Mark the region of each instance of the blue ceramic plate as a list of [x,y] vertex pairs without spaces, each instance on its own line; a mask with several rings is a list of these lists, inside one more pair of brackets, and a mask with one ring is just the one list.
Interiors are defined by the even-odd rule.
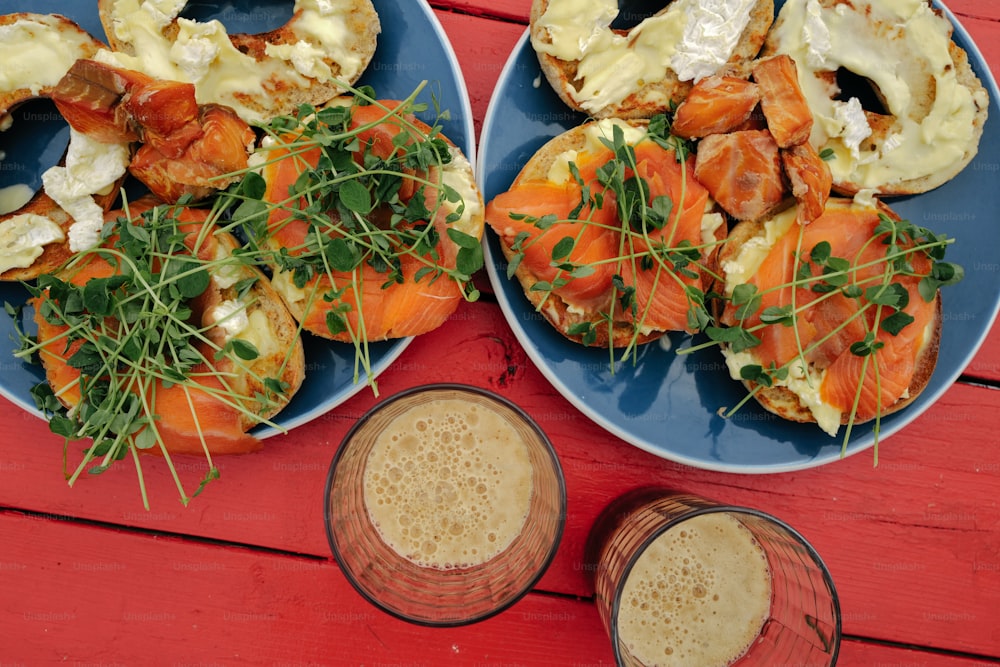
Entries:
[[[735,406],[746,395],[742,385],[730,379],[720,353],[715,348],[681,357],[674,350],[692,342],[688,335],[673,335],[644,347],[636,363],[621,363],[611,373],[608,350],[584,348],[567,341],[532,309],[517,282],[506,278],[506,265],[495,234],[487,232],[487,268],[501,306],[513,330],[535,364],[566,399],[603,428],[635,446],[669,460],[705,469],[744,473],[771,473],[813,467],[841,459],[842,434],[832,439],[816,427],[783,421],[751,403],[727,420],[718,415],[719,408]],[[943,295],[945,321],[938,365],[927,389],[907,408],[881,420],[880,443],[907,425],[939,398],[966,367],[990,330],[1000,304],[1000,267],[995,250],[1000,246],[1000,225],[995,224],[1000,197],[997,185],[1000,149],[1000,92],[978,49],[950,12],[945,11],[955,25],[954,40],[964,49],[991,96],[989,116],[977,159],[952,181],[930,193],[892,201],[892,206],[901,216],[958,240],[948,251],[948,260],[963,265],[967,275],[960,287],[946,288]],[[558,99],[542,74],[526,33],[515,47],[499,79],[485,119],[479,149],[478,174],[486,201],[507,189],[525,162],[545,141],[585,120]],[[851,455],[869,448],[876,442],[871,425],[856,426],[845,451]]]
[[[464,78],[445,33],[425,0],[373,0],[382,24],[376,54],[359,85],[371,85],[381,98],[402,98],[408,96],[423,80],[429,83],[418,99],[429,104],[434,100],[450,112],[450,120],[442,122],[444,133],[475,161],[472,113]],[[265,438],[310,421],[341,404],[366,386],[363,379],[354,383],[354,346],[306,336],[305,343],[307,375],[301,390],[275,420],[280,428],[258,427],[256,434]],[[13,129],[0,135],[0,151],[6,156],[0,164],[0,188],[22,182],[39,189],[41,173],[58,162],[68,142],[69,128],[48,102],[31,102],[19,108]],[[230,32],[256,33],[276,28],[291,17],[291,0],[231,0],[224,2],[190,2],[183,15],[198,20],[220,19]],[[12,356],[15,347],[13,321],[0,313],[0,393],[22,408],[38,414],[29,392],[44,376],[40,367],[21,363]],[[60,13],[72,19],[97,38],[105,40],[97,12],[97,0],[4,0],[2,12]],[[372,372],[376,375],[388,369],[409,344],[410,338],[371,345]],[[0,302],[24,304],[27,294],[18,284],[0,284]],[[25,319],[30,321],[30,309],[26,309]],[[34,330],[28,321],[24,327]]]

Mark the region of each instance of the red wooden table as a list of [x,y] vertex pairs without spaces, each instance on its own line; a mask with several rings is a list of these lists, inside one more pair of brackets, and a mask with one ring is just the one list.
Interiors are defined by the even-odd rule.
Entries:
[[[348,427],[377,400],[365,390],[328,415],[267,442],[262,453],[219,461],[222,476],[187,508],[180,506],[164,466],[145,464],[153,507],[145,512],[138,497],[134,472],[126,466],[68,488],[62,476],[61,441],[39,420],[0,398],[0,665],[251,664],[452,665],[613,665],[610,645],[600,625],[582,559],[585,537],[599,511],[609,500],[632,487],[654,481],[771,512],[798,528],[819,550],[831,570],[841,595],[844,637],[840,664],[968,667],[1000,663],[1000,392],[1000,327],[995,330],[962,377],[937,404],[907,428],[881,443],[877,468],[866,453],[807,471],[762,476],[719,473],[689,468],[649,455],[595,427],[547,383],[519,346],[496,304],[487,299],[465,306],[441,330],[416,340],[380,379],[382,395],[432,381],[463,381],[474,367],[474,382],[516,401],[546,429],[561,458],[567,480],[570,515],[557,557],[533,593],[496,618],[461,629],[427,629],[396,620],[372,607],[352,589],[333,561],[324,533],[321,497],[330,460]],[[464,68],[478,130],[501,67],[526,24],[530,0],[455,0],[433,4]],[[995,70],[1000,71],[1000,4],[994,0],[952,0],[950,5]],[[180,474],[196,481],[203,468],[180,462]]]

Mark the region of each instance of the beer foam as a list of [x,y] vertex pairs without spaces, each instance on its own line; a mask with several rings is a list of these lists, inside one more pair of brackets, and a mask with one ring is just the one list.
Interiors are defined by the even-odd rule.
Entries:
[[366,463],[364,475],[364,496],[368,514],[386,544],[402,556],[422,566],[443,569],[472,566],[486,562],[506,549],[521,531],[528,514],[532,491],[532,468],[526,443],[506,418],[484,405],[459,399],[440,399],[417,405],[395,418],[377,437]]
[[638,558],[624,585],[617,624],[620,637],[632,654],[646,665],[673,666],[723,667],[736,661],[754,641],[768,616],[771,596],[771,577],[765,553],[748,529],[736,519],[724,513],[711,513],[694,517],[669,529],[655,539]]

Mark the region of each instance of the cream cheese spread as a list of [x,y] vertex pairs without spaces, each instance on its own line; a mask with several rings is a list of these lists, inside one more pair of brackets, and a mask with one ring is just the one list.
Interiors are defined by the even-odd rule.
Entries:
[[[111,64],[142,71],[157,78],[194,83],[199,104],[216,103],[230,106],[247,122],[266,122],[261,110],[275,106],[277,95],[286,95],[289,88],[306,88],[316,81],[327,82],[332,76],[331,61],[339,67],[338,78],[343,81],[355,80],[366,65],[359,49],[352,48],[357,37],[347,27],[353,3],[348,0],[296,0],[293,10],[293,32],[301,38],[295,43],[265,45],[266,58],[259,60],[238,50],[231,42],[224,26],[217,20],[200,22],[178,17],[186,2],[175,0],[114,0],[112,11],[116,38],[130,45],[133,55],[103,50],[100,59]],[[176,34],[169,39],[163,30],[171,24],[176,24]]]
[[730,58],[741,35],[749,22],[754,0],[674,0],[661,12],[645,19],[625,35],[614,32],[610,26],[619,13],[617,0],[549,0],[546,10],[538,19],[536,26],[546,39],[532,33],[532,43],[535,50],[565,61],[578,61],[576,77],[582,83],[572,97],[587,111],[593,112],[618,103],[647,84],[665,79],[669,69],[682,81],[692,81],[714,74]]
[[[831,149],[836,157],[828,162],[836,182],[850,182],[861,188],[874,188],[930,175],[961,163],[974,139],[976,111],[988,103],[983,94],[962,84],[956,76],[957,68],[951,54],[951,23],[922,0],[882,0],[876,3],[837,4],[834,8],[824,9],[817,0],[787,0],[769,38],[778,52],[790,55],[798,63],[799,80],[816,119],[810,141],[817,149]],[[878,89],[888,113],[895,117],[888,141],[861,141],[872,133],[855,97],[848,108],[835,99],[839,92],[828,74],[842,68],[871,81]]]
[[45,88],[56,85],[77,59],[88,56],[95,46],[93,40],[84,33],[70,30],[59,30],[58,26],[37,20],[23,18],[6,25],[0,25],[0,72],[0,90],[11,91],[26,89],[36,96]]

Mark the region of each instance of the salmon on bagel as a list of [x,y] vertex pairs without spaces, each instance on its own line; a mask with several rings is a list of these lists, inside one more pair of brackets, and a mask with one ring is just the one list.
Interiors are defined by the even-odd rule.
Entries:
[[619,0],[533,0],[530,15],[530,38],[545,76],[559,97],[570,107],[596,117],[648,118],[671,108],[683,99],[693,82],[705,77],[730,71],[743,73],[761,48],[774,17],[773,0],[676,0],[664,3],[665,8],[628,30],[615,28],[611,25],[619,14]]
[[498,195],[487,205],[486,223],[496,232],[508,264],[508,277],[518,280],[529,302],[555,329],[574,342],[597,347],[630,348],[656,339],[669,331],[697,330],[700,296],[707,285],[706,271],[726,230],[724,215],[694,176],[694,159],[661,131],[666,126],[652,121],[608,118],[577,126],[549,140],[530,158],[507,191]]
[[947,240],[901,219],[882,201],[875,199],[830,197],[821,216],[806,224],[798,224],[795,205],[765,220],[741,222],[734,227],[718,256],[724,299],[716,310],[718,323],[727,333],[717,333],[732,378],[743,382],[764,409],[791,421],[816,423],[832,436],[844,425],[865,423],[898,410],[912,402],[925,389],[936,365],[942,324],[940,286],[961,279],[960,269],[950,274],[939,261]]
[[764,55],[788,54],[796,61],[801,86],[815,117],[810,143],[820,152],[830,152],[835,191],[846,195],[869,189],[879,195],[910,195],[932,190],[956,176],[976,156],[988,113],[989,95],[970,65],[966,52],[952,40],[953,25],[929,0],[788,0],[781,9],[763,48]]
[[247,122],[264,122],[276,116],[290,114],[302,104],[320,105],[342,93],[361,76],[375,53],[377,37],[381,30],[379,18],[370,0],[295,0],[291,19],[277,29],[265,33],[229,35],[222,23],[216,20],[201,22],[179,17],[187,2],[175,0],[98,0],[99,14],[113,52],[101,52],[115,65],[142,71],[156,78],[194,83],[200,104],[215,103],[231,107]]
[[[99,221],[107,209],[114,204],[125,171],[120,164],[123,154],[102,161],[79,142],[47,174],[55,199],[42,188],[32,194],[27,184],[16,184],[25,193],[11,209],[0,210],[0,281],[31,280],[60,266],[71,254],[69,239],[76,203],[83,203]],[[56,14],[15,13],[0,16],[0,126],[0,131],[9,131],[14,121],[11,112],[18,106],[31,100],[50,98],[65,74],[78,60],[90,57],[105,46],[69,19]],[[96,161],[102,165],[98,172],[84,167]],[[57,200],[68,206],[67,210]]]

